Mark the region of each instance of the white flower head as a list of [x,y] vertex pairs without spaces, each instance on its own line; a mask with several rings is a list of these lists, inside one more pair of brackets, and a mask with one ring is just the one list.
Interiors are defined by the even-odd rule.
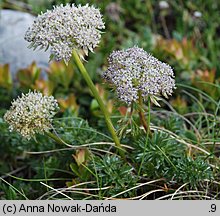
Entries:
[[159,4],[160,9],[168,9],[169,7],[169,5],[167,1],[160,1]]
[[119,99],[129,104],[138,100],[140,94],[145,100],[150,96],[157,96],[161,94],[166,97],[169,95],[171,95],[175,86],[174,74],[172,68],[167,64],[160,61],[142,49],[143,48],[134,47],[126,50],[119,51],[115,51],[108,57],[109,65],[107,69],[103,74],[103,78],[110,82],[116,89],[117,94]]
[[26,94],[22,94],[22,96],[13,101],[11,106],[9,110],[4,114],[4,119],[9,125],[9,131],[16,131],[20,133],[24,137],[28,139],[35,136],[36,133],[40,133],[42,134],[47,131],[51,128],[52,120],[58,109],[58,104],[56,100],[55,100],[53,96],[45,96],[38,92],[34,91],[35,92],[30,92]]
[[202,17],[202,13],[199,11],[195,11],[193,14],[195,18],[201,18]]
[[70,59],[72,54],[73,49],[82,49],[87,55],[88,51],[93,51],[94,48],[98,46],[101,36],[101,32],[100,30],[105,28],[103,20],[99,10],[93,6],[86,5],[82,6],[80,4],[77,8],[74,4],[70,5],[68,4],[65,6],[61,5],[53,8],[53,10],[49,10],[46,12],[38,16],[32,25],[27,31],[25,35],[25,39],[32,44],[29,45],[35,49],[38,47],[47,50],[50,46],[51,50],[51,57],[53,57],[58,61],[62,59],[67,63]]

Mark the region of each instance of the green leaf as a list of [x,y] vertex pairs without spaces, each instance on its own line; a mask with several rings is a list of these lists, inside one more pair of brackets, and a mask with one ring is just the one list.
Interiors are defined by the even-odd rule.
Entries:
[[78,170],[79,169],[77,165],[78,164],[72,163],[71,162],[70,167],[74,174],[76,174],[79,178],[80,176],[80,174]]

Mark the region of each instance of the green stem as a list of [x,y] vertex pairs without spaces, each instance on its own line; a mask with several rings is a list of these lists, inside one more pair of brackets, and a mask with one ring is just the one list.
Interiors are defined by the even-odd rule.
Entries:
[[149,137],[149,134],[151,138],[152,136],[152,134],[150,130],[150,124],[151,114],[150,110],[151,108],[151,104],[150,97],[148,97],[148,118],[147,119],[148,129],[147,133]]
[[54,140],[59,144],[63,144],[61,145],[65,144],[65,142],[57,136],[54,134],[48,131],[47,133],[46,131],[46,135],[53,139]]
[[121,146],[120,142],[118,138],[115,130],[112,123],[108,112],[97,90],[86,69],[84,66],[77,53],[75,49],[73,52],[73,59],[74,59],[76,64],[85,80],[90,89],[98,103],[101,110],[104,116],[108,129],[111,134],[116,146],[118,149],[120,155],[124,158],[124,151]]
[[150,100],[148,97],[148,120],[146,123],[145,116],[143,110],[143,99],[140,92],[139,93],[139,115],[140,121],[145,130],[148,135],[150,135],[151,138],[152,134],[150,130]]
[[[148,125],[146,133],[147,133],[147,135],[145,143],[143,155],[140,166],[138,172],[138,176],[140,176],[141,170],[144,162],[147,146],[148,141],[149,143],[149,136],[152,137],[152,133],[151,133],[149,125],[150,125],[150,117],[151,119],[150,110],[150,97],[148,97],[148,112],[147,125]],[[141,100],[142,102],[142,97]],[[144,120],[146,123],[145,119]],[[140,100],[140,97],[139,98]],[[142,110],[142,107],[141,108]]]

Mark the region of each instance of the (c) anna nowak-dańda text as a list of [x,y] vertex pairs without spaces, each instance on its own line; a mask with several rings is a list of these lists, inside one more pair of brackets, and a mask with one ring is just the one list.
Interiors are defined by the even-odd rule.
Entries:
[[18,212],[28,213],[41,212],[55,213],[56,212],[116,212],[116,206],[110,204],[106,204],[102,203],[100,205],[96,205],[87,203],[87,204],[82,205],[78,204],[74,205],[61,205],[49,204],[45,206],[43,205],[29,205],[21,204],[18,208]]

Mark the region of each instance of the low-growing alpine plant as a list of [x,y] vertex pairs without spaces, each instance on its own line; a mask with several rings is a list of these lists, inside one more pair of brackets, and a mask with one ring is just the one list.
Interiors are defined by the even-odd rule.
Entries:
[[[116,90],[119,99],[124,102],[129,106],[137,103],[139,107],[139,112],[140,120],[148,135],[150,134],[150,100],[157,105],[159,105],[158,98],[161,94],[167,98],[171,95],[175,86],[174,74],[172,68],[167,64],[160,61],[145,51],[141,48],[137,47],[133,47],[126,50],[118,51],[114,51],[109,57],[109,66],[107,70],[103,73],[103,77],[109,82],[111,83]],[[143,101],[147,101],[148,105],[148,123],[146,122],[145,117],[143,111]]]
[[124,153],[121,147],[120,141],[117,136],[116,132],[111,121],[108,111],[87,71],[84,66],[80,58],[82,57],[81,50],[87,55],[89,50],[92,51],[98,44],[100,40],[101,36],[100,30],[105,28],[100,11],[92,6],[87,5],[83,6],[79,5],[77,8],[74,4],[70,5],[68,4],[65,6],[61,5],[56,7],[52,10],[38,16],[31,27],[27,31],[25,37],[26,40],[31,43],[30,46],[36,48],[39,46],[46,49],[50,47],[52,54],[51,58],[55,57],[56,60],[64,60],[67,65],[70,60],[72,56],[81,73],[88,85],[90,89],[97,101],[102,111],[106,121],[107,126],[109,130],[121,156],[124,157]]

